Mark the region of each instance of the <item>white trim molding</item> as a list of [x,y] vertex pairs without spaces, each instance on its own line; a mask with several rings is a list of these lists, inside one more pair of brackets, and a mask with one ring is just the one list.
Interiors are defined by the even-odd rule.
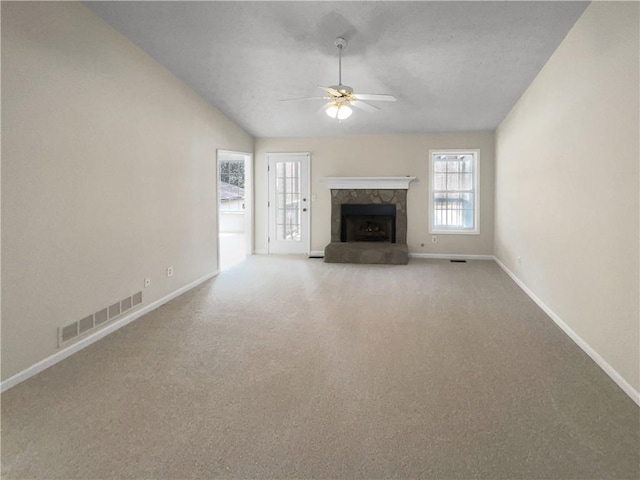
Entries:
[[308,255],[309,258],[324,258],[324,251],[310,251]]
[[494,255],[485,255],[451,254],[441,254],[419,253],[409,253],[410,258],[440,259],[468,260],[494,260]]
[[512,272],[496,257],[494,257],[495,261],[510,278],[540,307],[569,337],[618,385],[634,402],[640,406],[640,394],[599,354],[568,325],[532,291]]
[[0,383],[0,393],[5,391],[52,366],[79,351],[96,342],[111,333],[123,327],[150,312],[203,283],[219,274],[219,270],[216,270],[175,291],[108,325],[104,328],[63,349],[5,380]]
[[400,176],[396,177],[321,177],[320,181],[326,184],[329,189],[395,189],[409,189],[409,184],[418,178],[414,176]]

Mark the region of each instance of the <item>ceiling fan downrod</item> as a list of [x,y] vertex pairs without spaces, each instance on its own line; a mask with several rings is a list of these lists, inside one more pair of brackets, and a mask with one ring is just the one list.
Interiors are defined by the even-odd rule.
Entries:
[[338,48],[339,54],[339,80],[338,85],[342,86],[341,73],[341,57],[343,48],[345,48],[347,44],[347,41],[342,37],[337,37],[335,41],[334,40],[334,45]]

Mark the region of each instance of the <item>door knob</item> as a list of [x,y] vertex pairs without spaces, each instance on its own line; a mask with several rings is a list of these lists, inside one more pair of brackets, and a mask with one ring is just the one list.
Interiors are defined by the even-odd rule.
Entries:
[[308,210],[305,208],[303,208],[302,211],[305,212]]

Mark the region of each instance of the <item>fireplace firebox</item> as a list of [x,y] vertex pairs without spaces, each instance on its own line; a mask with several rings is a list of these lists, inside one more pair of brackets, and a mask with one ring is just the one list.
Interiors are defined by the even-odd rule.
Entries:
[[379,242],[396,243],[396,204],[341,204],[341,227],[340,232],[341,242]]

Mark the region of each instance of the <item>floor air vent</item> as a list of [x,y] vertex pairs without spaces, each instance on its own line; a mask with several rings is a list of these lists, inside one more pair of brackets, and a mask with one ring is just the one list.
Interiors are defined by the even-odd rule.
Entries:
[[80,320],[58,328],[58,341],[59,347],[63,346],[77,339],[87,333],[95,330],[101,325],[118,317],[124,313],[142,304],[142,292],[137,292],[131,296],[109,306],[101,309],[93,314],[87,316]]
[[466,263],[466,260],[462,259],[451,259],[450,262],[453,263]]

